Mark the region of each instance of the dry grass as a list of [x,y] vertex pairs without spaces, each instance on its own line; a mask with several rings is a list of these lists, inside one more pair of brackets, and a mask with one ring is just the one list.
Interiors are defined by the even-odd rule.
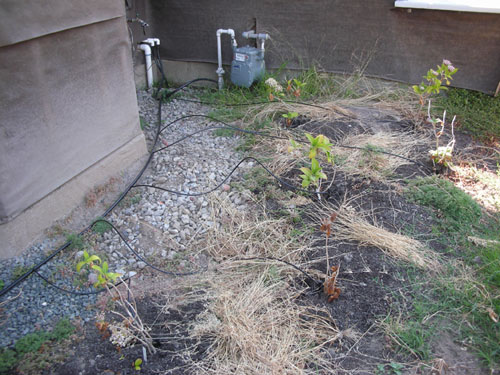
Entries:
[[247,114],[247,118],[254,118],[261,121],[267,118],[275,120],[282,114],[292,112],[296,112],[300,115],[317,122],[323,122],[336,120],[340,118],[356,118],[355,113],[347,109],[348,106],[360,105],[374,99],[370,97],[365,97],[361,99],[349,99],[326,102],[317,104],[314,106],[296,103],[291,103],[280,101],[261,106],[250,108]]
[[[342,333],[337,330],[326,309],[311,306],[299,298],[305,290],[295,282],[298,271],[283,263],[264,259],[243,260],[243,258],[268,256],[283,259],[300,265],[306,249],[304,239],[290,236],[291,227],[285,220],[271,218],[262,213],[250,214],[233,210],[224,200],[214,197],[212,206],[215,216],[221,217],[221,226],[209,229],[203,243],[204,249],[218,261],[216,269],[197,278],[197,286],[190,285],[192,293],[183,293],[182,303],[187,304],[201,300],[207,309],[189,326],[189,335],[195,342],[209,344],[203,359],[191,362],[190,371],[197,374],[316,374],[318,369],[329,369],[331,364],[324,355],[325,347],[335,341],[350,337],[350,331]],[[168,304],[167,308],[179,308],[179,299]],[[185,357],[191,357],[193,348],[186,348]]]
[[397,233],[393,233],[375,224],[371,224],[364,215],[345,202],[339,208],[323,206],[317,206],[315,215],[319,221],[325,217],[329,216],[331,212],[337,212],[337,217],[333,224],[332,232],[335,239],[339,240],[356,241],[362,246],[374,246],[390,256],[403,261],[411,263],[421,268],[437,271],[440,269],[439,257],[432,250],[428,249],[420,242],[407,236]]
[[367,175],[374,178],[382,179],[393,173],[398,167],[408,164],[412,164],[412,162],[402,158],[381,153],[380,151],[391,153],[402,156],[406,158],[414,158],[419,156],[415,154],[415,148],[419,145],[426,143],[426,139],[413,134],[384,131],[373,134],[348,135],[339,143],[343,145],[358,147],[362,149],[354,149],[338,147],[333,146],[333,151],[339,161],[337,164],[341,170],[347,173],[351,173]]
[[294,287],[278,279],[274,279],[269,267],[261,267],[259,272],[245,270],[246,277],[241,277],[242,271],[234,273],[235,268],[242,268],[243,264],[231,265],[227,264],[221,274],[210,281],[210,289],[215,297],[209,302],[208,308],[191,327],[191,336],[199,341],[207,340],[211,343],[206,356],[202,361],[192,364],[197,374],[296,374],[315,373],[317,369],[329,367],[322,353],[322,347],[337,340],[342,336],[335,328],[326,311],[315,307],[305,306],[296,301],[297,291]]

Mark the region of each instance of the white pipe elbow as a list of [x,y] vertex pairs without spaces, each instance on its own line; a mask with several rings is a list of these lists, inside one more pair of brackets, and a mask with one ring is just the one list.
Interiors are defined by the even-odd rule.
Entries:
[[151,52],[151,47],[145,40],[143,43],[139,44],[139,49],[143,51],[145,56],[146,73],[147,77],[147,88],[149,89],[152,87],[153,83],[153,73],[152,69]]

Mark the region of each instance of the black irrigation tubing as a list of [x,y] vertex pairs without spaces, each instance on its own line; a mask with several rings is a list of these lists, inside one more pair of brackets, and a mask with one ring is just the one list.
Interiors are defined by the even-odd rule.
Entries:
[[309,280],[313,281],[317,288],[321,288],[323,283],[310,275],[308,273],[292,263],[282,259],[271,257],[252,257],[248,258],[236,258],[231,260],[241,261],[262,260],[271,260],[283,263],[288,265],[292,267],[300,272],[306,276]]
[[99,219],[94,221],[92,225],[101,222],[106,223],[111,226],[114,231],[118,234],[129,250],[131,252],[140,260],[148,266],[153,269],[163,274],[166,274],[172,276],[186,276],[191,275],[198,274],[207,269],[205,268],[201,270],[180,273],[169,271],[164,270],[155,266],[150,263],[131,247],[127,240],[124,237],[120,231],[110,222],[104,219]]
[[252,160],[259,164],[264,170],[282,185],[287,187],[292,190],[306,193],[311,194],[324,194],[328,191],[315,192],[299,188],[293,185],[288,183],[277,176],[265,166],[262,162],[257,159],[253,157],[245,157],[238,162],[233,168],[218,185],[208,191],[195,193],[186,193],[172,190],[153,185],[143,184],[137,184],[132,187],[141,187],[154,188],[163,191],[178,195],[185,196],[200,196],[208,194],[215,191],[223,185],[231,176],[241,164],[247,160]]
[[[94,290],[95,291],[81,292],[75,291],[63,288],[50,281],[49,279],[42,275],[37,271],[35,271],[35,274],[43,280],[49,285],[54,288],[60,291],[68,294],[77,295],[94,295],[99,294],[105,291],[107,290],[105,288]],[[130,278],[126,278],[113,285],[113,287],[116,287],[128,280],[130,280]]]
[[[52,254],[42,260],[18,278],[0,290],[0,297],[5,295],[27,279],[30,275],[34,273],[38,274],[38,270],[71,245],[71,241],[68,241],[55,250]],[[123,199],[140,178],[147,168],[153,157],[153,152],[151,151],[147,160],[140,172],[120,195],[111,206],[109,206],[101,216],[104,217],[108,215]],[[162,97],[166,98],[172,95],[195,82],[202,81],[216,82],[215,80],[203,78],[197,78],[186,83],[174,90],[163,94]],[[159,100],[158,115],[158,125],[157,130],[153,144],[152,151],[157,143],[159,138],[161,127],[161,112],[162,100]],[[78,233],[78,236],[82,235],[90,229],[92,225],[88,225]],[[161,86],[164,85],[162,81]]]
[[256,105],[269,104],[283,102],[291,104],[297,104],[317,108],[325,110],[330,110],[329,108],[319,105],[306,102],[289,100],[284,100],[262,101],[258,101],[242,103],[220,103],[198,100],[183,98],[174,98],[177,100],[196,103],[200,104],[211,105],[222,105],[228,107],[247,106]]
[[[163,127],[160,132],[162,132],[171,125],[183,119],[197,117],[206,118],[214,122],[222,123],[224,126],[217,127],[219,126],[210,127],[196,131],[181,138],[166,146],[154,151],[154,153],[164,150],[192,136],[206,131],[218,129],[229,129],[244,133],[261,136],[274,139],[285,140],[290,139],[286,137],[275,136],[265,133],[254,131],[244,129],[230,125],[223,121],[210,116],[208,115],[194,114],[192,115],[186,115],[174,120]],[[411,163],[420,165],[430,170],[430,167],[419,161],[396,154],[381,150],[371,151],[377,153],[379,153],[399,158],[411,162]],[[339,144],[332,147],[361,150],[367,150],[366,148]]]

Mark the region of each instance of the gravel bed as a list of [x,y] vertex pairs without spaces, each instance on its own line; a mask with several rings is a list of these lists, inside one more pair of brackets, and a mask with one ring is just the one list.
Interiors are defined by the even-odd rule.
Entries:
[[[218,224],[212,219],[208,197],[204,195],[192,197],[173,194],[150,188],[137,187],[131,190],[123,205],[118,206],[108,217],[116,226],[134,249],[147,261],[176,272],[197,269],[206,262],[202,254],[190,254],[189,243],[203,235],[207,228]],[[185,193],[197,193],[209,190],[221,182],[242,157],[235,149],[242,140],[238,137],[219,137],[207,130],[154,155],[150,165],[139,182],[141,184],[150,184]],[[73,295],[61,292],[45,283],[37,275],[32,275],[28,280],[2,298],[0,308],[0,347],[12,346],[17,339],[39,329],[49,330],[61,317],[78,318],[87,323],[95,316],[96,295]],[[109,231],[103,234],[92,236],[87,249],[108,260],[110,269],[132,277],[140,281],[142,273],[151,271],[144,262],[129,251],[116,233]],[[89,273],[82,284],[82,275],[76,275],[75,264],[81,259],[82,251],[75,249],[58,256],[41,269],[40,273],[61,287],[81,292],[92,290],[96,275]],[[25,251],[22,256],[0,261],[0,279],[7,285],[12,281],[14,272],[33,266],[58,246],[53,240],[46,239]],[[184,136],[214,124],[207,119],[189,118],[171,125],[162,133],[158,147],[170,144]],[[140,111],[148,144],[150,147],[156,131],[158,104],[146,91],[137,93]],[[209,108],[196,103],[174,100],[162,106],[162,120],[166,124],[179,117],[191,114],[208,114]],[[239,178],[254,165],[251,161],[243,164],[229,180],[214,193],[229,200],[238,210],[246,210],[248,206],[244,196],[230,188],[229,182]]]

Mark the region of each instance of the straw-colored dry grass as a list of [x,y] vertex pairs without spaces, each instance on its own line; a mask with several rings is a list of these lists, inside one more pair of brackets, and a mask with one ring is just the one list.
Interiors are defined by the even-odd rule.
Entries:
[[283,114],[292,112],[296,112],[300,115],[317,122],[333,121],[342,118],[357,118],[356,114],[348,109],[347,108],[348,106],[359,105],[374,99],[369,97],[366,97],[362,99],[351,99],[331,101],[317,104],[313,106],[304,104],[279,101],[256,107],[249,108],[246,118],[254,118],[261,121],[267,118],[276,119]]
[[395,156],[388,155],[380,152],[382,151],[398,155],[407,158],[415,158],[419,156],[415,154],[416,146],[423,144],[426,140],[414,134],[384,131],[373,134],[348,135],[338,143],[347,146],[354,146],[362,149],[352,149],[333,146],[333,151],[337,158],[337,164],[341,170],[347,173],[351,173],[367,175],[374,178],[382,179],[390,175],[400,166],[413,163],[411,161]]
[[197,374],[299,374],[314,373],[318,369],[327,368],[328,365],[321,348],[343,337],[331,322],[326,310],[310,306],[305,306],[296,301],[297,291],[294,287],[276,277],[272,269],[267,266],[252,270],[241,270],[242,264],[226,264],[224,270],[210,281],[210,289],[214,296],[208,304],[207,309],[191,327],[191,336],[199,341],[207,340],[210,344],[206,357],[192,366]]
[[[310,305],[300,298],[306,286],[297,284],[298,271],[288,265],[278,261],[261,259],[267,257],[283,259],[299,266],[303,263],[306,250],[306,236],[290,236],[291,226],[285,219],[273,219],[262,213],[244,213],[233,209],[224,199],[213,197],[212,205],[213,215],[221,220],[221,226],[209,228],[203,241],[198,244],[201,250],[210,254],[217,261],[216,270],[198,276],[194,286],[192,280],[186,285],[178,284],[183,291],[182,298],[173,298],[163,310],[179,309],[182,304],[186,305],[201,300],[206,308],[189,327],[189,338],[209,346],[202,359],[191,362],[189,372],[200,374],[312,374],[320,370],[331,371],[331,364],[325,355],[325,347],[338,340],[355,337],[351,331],[339,332],[325,309]],[[184,358],[189,357],[196,348],[185,348]],[[186,294],[185,287],[192,289]]]
[[439,257],[436,253],[426,247],[420,242],[407,236],[397,233],[393,233],[375,224],[371,224],[363,213],[359,212],[347,203],[344,203],[338,208],[323,206],[318,206],[314,213],[318,220],[329,216],[331,212],[337,212],[337,216],[332,227],[333,238],[339,240],[356,241],[362,246],[372,246],[379,249],[391,257],[407,262],[411,263],[421,268],[436,271],[440,269]]

